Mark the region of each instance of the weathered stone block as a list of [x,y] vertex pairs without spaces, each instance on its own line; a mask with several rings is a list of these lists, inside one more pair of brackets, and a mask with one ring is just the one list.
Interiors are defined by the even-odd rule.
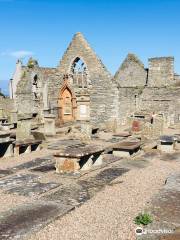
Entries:
[[45,135],[54,136],[56,134],[55,123],[55,116],[51,114],[44,116],[44,129]]
[[56,163],[55,168],[56,166],[56,172],[59,173],[64,173],[75,172],[79,170],[80,168],[78,161],[77,160],[79,159],[73,158],[59,158],[61,159],[56,158]]
[[27,120],[18,121],[17,125],[16,138],[17,140],[21,140],[30,138],[31,136],[31,122],[29,119]]

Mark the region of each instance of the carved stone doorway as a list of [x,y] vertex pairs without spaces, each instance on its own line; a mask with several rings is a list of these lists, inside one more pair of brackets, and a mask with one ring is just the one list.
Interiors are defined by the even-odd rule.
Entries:
[[59,109],[60,109],[59,113],[59,117],[60,123],[65,123],[74,121],[76,118],[76,99],[74,95],[68,85],[64,85],[61,90],[60,92],[59,101]]

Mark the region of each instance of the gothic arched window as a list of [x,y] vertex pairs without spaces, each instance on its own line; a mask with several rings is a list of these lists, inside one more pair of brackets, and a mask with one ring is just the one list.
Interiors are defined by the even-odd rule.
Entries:
[[87,87],[88,83],[87,68],[86,64],[83,62],[81,58],[77,57],[73,62],[71,66],[71,72],[73,80],[73,84],[78,86],[81,87]]

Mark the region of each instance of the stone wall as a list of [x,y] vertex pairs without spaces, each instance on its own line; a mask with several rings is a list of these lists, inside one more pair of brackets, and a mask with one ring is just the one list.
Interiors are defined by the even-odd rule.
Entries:
[[[90,121],[95,124],[101,123],[106,121],[110,119],[110,118],[114,119],[117,115],[116,103],[117,99],[117,89],[115,83],[113,83],[111,74],[107,70],[95,53],[84,38],[81,33],[77,33],[74,37],[72,41],[66,51],[60,63],[56,73],[56,76],[52,76],[49,80],[49,95],[50,101],[53,106],[56,106],[59,95],[59,91],[63,83],[63,78],[64,74],[70,73],[71,64],[75,58],[79,57],[84,61],[87,66],[88,76],[88,80],[89,84],[87,89],[89,93],[90,97]],[[80,90],[75,86],[74,87],[72,83],[71,86],[75,94],[78,94]]]
[[[116,84],[111,75],[89,45],[81,33],[77,33],[73,38],[73,39],[63,56],[62,60],[57,68],[41,68],[34,60],[35,65],[28,66],[23,68],[22,76],[17,85],[17,95],[16,102],[19,113],[37,113],[41,116],[44,108],[49,107],[51,113],[55,113],[58,118],[58,105],[60,90],[63,85],[64,77],[66,74],[70,74],[70,70],[74,59],[78,57],[84,61],[87,66],[88,76],[88,86],[85,95],[89,95],[90,99],[89,107],[90,111],[90,120],[92,124],[102,123],[111,120],[113,121],[118,115],[118,92]],[[82,95],[83,90],[72,83],[69,84],[71,88],[78,100]],[[33,83],[35,75],[37,75],[37,81],[36,96],[35,96]],[[46,89],[48,93],[45,93]]]
[[146,85],[147,77],[147,70],[145,70],[143,63],[133,54],[128,54],[128,55],[122,64],[119,69],[116,73],[114,78],[118,83],[120,87],[142,87]]
[[177,123],[180,119],[180,88],[174,87],[168,87],[164,88],[148,88],[144,89],[142,96],[141,94],[140,103],[140,108],[145,111],[158,113],[163,115],[165,119],[165,122],[167,122],[169,126],[169,124]]
[[118,109],[118,122],[122,124],[126,124],[128,118],[131,114],[132,116],[134,112],[140,111],[141,106],[140,105],[139,103],[141,94],[142,94],[143,89],[141,88],[136,87],[132,88],[128,87],[130,88],[125,87],[127,88],[120,88],[118,89],[119,93],[119,97],[118,104],[119,108]]
[[[46,106],[45,105],[44,95],[45,95],[44,89],[46,84],[47,84],[47,90],[48,88],[48,81],[51,76],[55,74],[55,69],[51,68],[42,68],[38,66],[36,66],[29,68],[28,66],[24,66],[23,69],[22,78],[21,76],[21,81],[18,82],[17,87],[16,96],[15,100],[18,110],[19,114],[24,114],[28,113],[43,115],[43,111]],[[48,91],[47,94],[48,96]]]
[[118,103],[117,101],[118,109],[118,124],[126,124],[127,122],[128,117],[134,113],[135,112],[139,110],[139,100],[140,96],[142,93],[147,81],[147,71],[144,67],[143,63],[133,54],[129,54],[123,62],[119,69],[116,73],[114,77],[114,81],[118,84]]
[[14,100],[7,97],[0,96],[0,110],[1,108],[4,116],[5,117],[9,117],[11,112],[15,110],[16,109],[15,107]]
[[180,75],[176,74],[174,74],[174,83],[175,81],[174,85],[177,87],[180,87]]
[[21,79],[23,72],[23,68],[22,63],[19,59],[16,64],[15,72],[14,73],[11,80],[10,79],[9,86],[9,95],[11,99],[15,99],[16,98],[16,94],[17,86],[18,83]]
[[172,57],[162,57],[158,58],[151,58],[149,59],[149,63],[148,82],[148,86],[155,87],[160,87],[172,85],[174,84],[174,58]]
[[[129,54],[124,61],[113,78],[111,75],[92,49],[81,33],[76,33],[69,46],[65,52],[57,68],[45,68],[39,67],[37,61],[31,60],[32,64],[22,67],[21,79],[18,81],[15,101],[19,114],[28,113],[37,114],[43,118],[43,110],[49,109],[50,113],[55,114],[57,119],[59,112],[59,105],[60,91],[64,83],[66,75],[70,77],[69,85],[77,102],[77,120],[81,120],[79,112],[82,103],[88,110],[88,115],[82,120],[89,120],[91,124],[98,126],[103,123],[110,124],[117,122],[117,124],[126,124],[128,117],[137,111],[154,112],[161,114],[166,117],[166,122],[176,122],[180,120],[180,96],[180,88],[178,87],[180,83],[180,76],[174,73],[174,58],[170,57],[162,58],[153,58],[149,59],[149,69],[145,69],[143,63],[133,54]],[[73,61],[77,58],[82,59],[86,66],[88,83],[86,87],[78,86],[71,80]]]

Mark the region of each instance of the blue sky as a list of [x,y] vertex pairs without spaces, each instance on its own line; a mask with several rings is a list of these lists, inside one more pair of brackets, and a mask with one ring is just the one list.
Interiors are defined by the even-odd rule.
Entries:
[[45,0],[0,0],[0,87],[7,94],[7,84],[12,75],[15,68],[16,59],[23,56],[23,61],[26,63],[28,57],[32,55],[37,58],[41,66],[53,67],[57,66],[74,33],[81,31],[111,73],[114,74],[126,56],[128,52],[135,53],[144,63],[147,68],[147,59],[151,57],[162,56],[175,56],[175,71],[180,73],[180,7],[180,0],[113,0],[109,1],[103,0]]

